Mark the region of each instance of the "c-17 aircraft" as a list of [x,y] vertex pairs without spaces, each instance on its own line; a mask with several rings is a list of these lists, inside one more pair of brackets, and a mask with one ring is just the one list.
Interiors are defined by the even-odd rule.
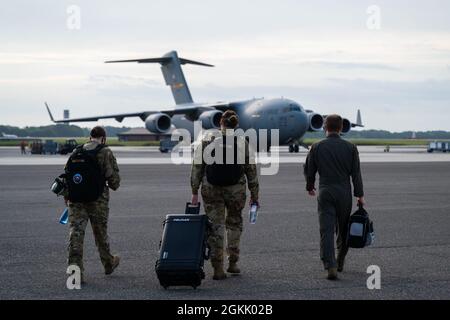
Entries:
[[[268,134],[267,138],[269,149],[271,144],[270,137],[270,130],[279,128],[279,145],[289,145],[289,152],[299,152],[299,145],[307,147],[301,142],[306,132],[322,131],[325,116],[305,108],[295,101],[283,98],[276,98],[266,99],[262,98],[231,102],[201,103],[194,102],[183,73],[181,65],[190,64],[209,67],[213,67],[213,65],[177,57],[177,51],[172,51],[159,58],[152,58],[125,60],[107,61],[105,63],[123,63],[127,62],[148,63],[159,63],[166,83],[171,89],[176,106],[168,109],[162,109],[158,111],[144,111],[132,113],[126,113],[78,118],[55,120],[46,102],[45,104],[51,120],[55,123],[64,123],[97,121],[101,119],[114,119],[120,122],[129,117],[140,117],[145,123],[146,130],[156,133],[167,133],[172,127],[188,129],[193,137],[194,121],[200,120],[204,129],[219,128],[219,123],[222,113],[229,109],[234,110],[239,116],[239,127],[245,131],[251,128],[255,129],[259,135],[260,129],[267,129]],[[348,133],[352,127],[363,127],[359,109],[356,123],[352,123],[348,119],[344,119],[343,134]]]

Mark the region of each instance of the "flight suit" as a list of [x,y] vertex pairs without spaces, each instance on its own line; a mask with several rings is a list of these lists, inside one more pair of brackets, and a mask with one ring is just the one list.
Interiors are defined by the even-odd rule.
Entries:
[[[211,262],[213,266],[222,266],[224,258],[224,234],[226,229],[228,258],[230,263],[235,263],[239,260],[240,248],[240,240],[243,228],[243,224],[242,211],[246,203],[246,183],[251,193],[251,198],[257,201],[258,197],[259,187],[256,164],[250,160],[248,142],[244,140],[242,145],[245,147],[245,163],[242,164],[243,167],[242,174],[237,184],[229,186],[219,186],[211,185],[207,180],[205,172],[206,164],[204,161],[194,162],[192,166],[191,177],[191,182],[192,194],[197,194],[201,184],[201,194],[204,202],[205,212],[212,223],[212,232],[208,241],[211,248]],[[203,158],[202,153],[205,148],[214,140],[206,138],[199,147],[195,151],[194,159],[199,157]]]
[[330,134],[327,138],[313,145],[307,157],[304,168],[304,172],[306,180],[306,188],[308,192],[314,189],[316,172],[318,172],[320,177],[318,197],[318,206],[320,230],[320,255],[326,269],[333,268],[337,266],[334,243],[334,234],[336,231],[337,237],[338,260],[345,259],[348,249],[346,242],[348,230],[348,223],[352,208],[352,192],[350,180],[353,182],[353,194],[356,198],[364,196],[362,179],[360,165],[359,153],[355,145],[343,139],[337,134]]
[[[120,187],[119,169],[115,158],[112,152],[107,146],[98,151],[97,158],[98,163],[106,182],[103,193],[98,200],[87,203],[69,203],[69,220],[70,230],[68,250],[68,265],[74,264],[79,266],[83,273],[83,247],[85,234],[85,230],[89,220],[91,224],[96,244],[98,249],[102,263],[105,269],[111,268],[113,260],[110,250],[107,228],[109,213],[109,189],[116,190]],[[87,150],[93,150],[99,145],[96,141],[91,141],[82,147]]]

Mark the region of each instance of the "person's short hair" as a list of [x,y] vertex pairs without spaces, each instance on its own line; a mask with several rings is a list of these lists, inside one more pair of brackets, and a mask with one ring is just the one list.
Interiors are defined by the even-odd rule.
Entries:
[[90,135],[91,137],[97,139],[97,138],[101,138],[105,137],[106,139],[106,132],[104,128],[100,126],[96,126],[91,130]]
[[324,126],[326,131],[331,132],[341,132],[343,128],[343,120],[341,116],[336,114],[331,114],[326,117]]
[[223,113],[220,123],[221,122],[226,128],[233,129],[237,127],[239,123],[239,119],[238,116],[235,111],[231,110],[228,110]]

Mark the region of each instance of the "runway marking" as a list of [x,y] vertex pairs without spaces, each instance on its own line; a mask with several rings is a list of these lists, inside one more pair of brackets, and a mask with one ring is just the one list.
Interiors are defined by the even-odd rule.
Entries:
[[[387,156],[383,154],[361,154],[361,163],[412,163],[427,162],[431,163],[436,162],[450,162],[450,155],[407,154],[391,154]],[[58,165],[64,166],[68,158],[45,156],[38,156],[36,157],[0,157],[0,166],[17,166]],[[188,157],[179,158],[177,163],[173,162],[170,156],[159,157],[122,157],[119,155],[117,159],[119,165],[147,165],[170,164],[179,165],[192,163],[192,159]],[[278,158],[266,157],[260,157],[257,162],[262,165],[291,163],[296,163],[300,164],[305,162],[306,155],[301,155],[283,156],[283,155]]]
[[[382,147],[376,146],[359,146],[361,163],[412,163],[427,162],[431,163],[444,162],[450,162],[450,153],[439,153],[427,154],[425,147],[398,147],[391,149],[391,153],[384,153]],[[171,154],[163,154],[159,152],[158,147],[111,147],[115,154],[120,165],[150,165],[173,164],[191,164],[192,160],[187,156],[179,158],[179,163],[174,163],[171,158]],[[0,166],[26,166],[49,165],[59,165],[64,166],[67,160],[68,156],[48,155],[32,155],[20,156],[17,148],[5,147],[0,148]],[[259,155],[259,162],[263,165],[282,163],[304,163],[307,155],[307,150],[302,150],[296,154],[289,153],[285,147],[274,148],[272,155],[262,154]]]

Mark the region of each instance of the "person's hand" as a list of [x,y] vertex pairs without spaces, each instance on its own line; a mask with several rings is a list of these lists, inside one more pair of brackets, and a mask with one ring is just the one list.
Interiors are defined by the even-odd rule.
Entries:
[[358,196],[357,201],[358,206],[364,207],[366,204],[364,197],[359,197]]
[[312,190],[308,191],[308,194],[313,197],[316,196],[316,190],[314,187]]
[[191,203],[192,205],[196,205],[198,204],[198,200],[199,200],[198,194],[193,194],[191,199]]
[[67,208],[69,205],[69,201],[67,197],[64,197],[64,202]]

